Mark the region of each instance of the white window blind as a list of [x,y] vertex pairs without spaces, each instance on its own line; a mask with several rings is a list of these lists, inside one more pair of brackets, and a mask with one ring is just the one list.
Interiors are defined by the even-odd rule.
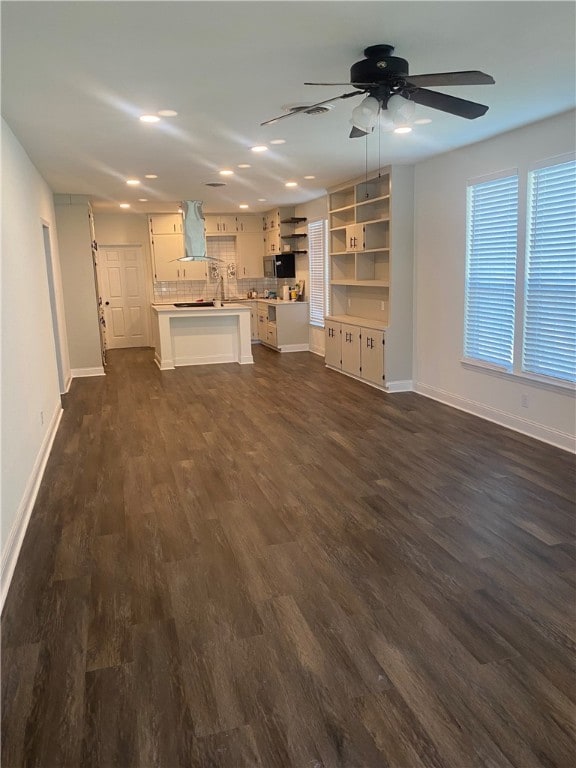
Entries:
[[310,286],[309,290],[310,312],[310,324],[324,327],[324,317],[329,311],[328,302],[329,290],[326,260],[327,256],[327,221],[323,219],[312,222],[308,225],[309,271]]
[[527,247],[523,357],[523,371],[570,381],[576,381],[576,162],[572,161],[533,170],[529,175],[528,198]]
[[518,212],[518,175],[511,175],[467,186],[467,237],[465,307],[464,352],[466,358],[482,361],[511,371],[513,356]]

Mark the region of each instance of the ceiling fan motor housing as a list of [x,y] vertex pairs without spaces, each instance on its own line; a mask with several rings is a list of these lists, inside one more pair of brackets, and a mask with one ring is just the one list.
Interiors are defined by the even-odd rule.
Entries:
[[365,49],[364,53],[367,58],[354,64],[351,68],[350,73],[350,79],[352,84],[357,83],[363,83],[378,82],[392,80],[396,77],[402,77],[409,74],[409,67],[408,62],[404,59],[390,55],[394,49],[392,45],[379,45],[371,46]]

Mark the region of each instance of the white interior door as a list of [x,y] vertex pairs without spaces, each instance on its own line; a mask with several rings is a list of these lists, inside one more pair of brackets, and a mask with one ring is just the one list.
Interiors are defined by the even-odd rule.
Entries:
[[141,247],[128,246],[124,247],[113,247],[101,246],[98,252],[97,269],[106,326],[106,343],[107,349],[150,346],[149,325],[149,311],[146,287],[146,270],[144,253]]

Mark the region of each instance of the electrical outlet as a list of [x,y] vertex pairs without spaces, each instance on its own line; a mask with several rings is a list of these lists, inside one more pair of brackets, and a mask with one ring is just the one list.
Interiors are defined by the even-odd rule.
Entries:
[[381,301],[381,310],[384,311],[385,309],[385,302],[383,301]]
[[528,408],[529,404],[528,399],[528,395],[525,393],[524,392],[521,396],[521,406],[525,408]]

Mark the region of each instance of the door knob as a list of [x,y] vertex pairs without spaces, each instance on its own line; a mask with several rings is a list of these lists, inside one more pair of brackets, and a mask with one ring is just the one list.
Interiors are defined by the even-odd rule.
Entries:
[[105,304],[107,306],[109,306],[110,302],[108,301],[106,301]]

